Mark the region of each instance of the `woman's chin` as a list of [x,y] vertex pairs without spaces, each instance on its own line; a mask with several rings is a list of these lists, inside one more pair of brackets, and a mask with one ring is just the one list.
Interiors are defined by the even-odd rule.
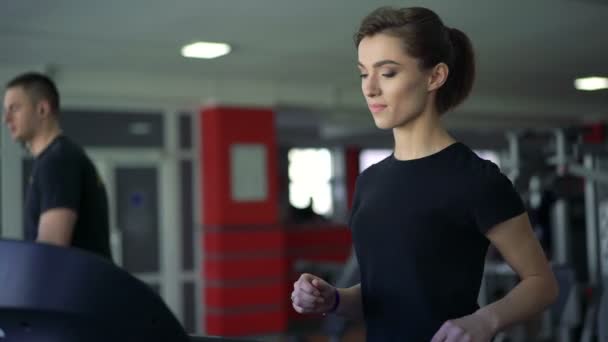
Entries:
[[377,128],[380,129],[385,130],[389,130],[393,128],[393,127],[390,123],[383,120],[380,120],[376,118],[374,118],[374,122]]

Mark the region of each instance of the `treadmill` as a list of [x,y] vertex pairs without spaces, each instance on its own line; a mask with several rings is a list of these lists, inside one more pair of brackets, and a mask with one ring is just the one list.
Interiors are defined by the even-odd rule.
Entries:
[[83,250],[22,241],[0,240],[0,342],[107,342],[160,341],[183,342],[223,342],[238,341],[219,337],[189,336],[161,298],[150,287],[108,260]]

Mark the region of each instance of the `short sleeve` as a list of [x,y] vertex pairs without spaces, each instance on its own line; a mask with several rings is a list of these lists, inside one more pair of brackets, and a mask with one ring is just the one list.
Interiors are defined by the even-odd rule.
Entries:
[[471,210],[473,218],[479,230],[484,234],[493,227],[500,223],[517,216],[525,212],[525,208],[522,199],[515,189],[512,183],[498,168],[494,163],[487,161],[481,161],[479,168],[473,172],[473,176],[471,180]]
[[69,208],[78,211],[81,194],[81,176],[80,167],[77,159],[69,157],[54,157],[44,161],[44,162],[37,171],[37,175],[39,179],[40,199],[40,207],[41,213],[54,208]]

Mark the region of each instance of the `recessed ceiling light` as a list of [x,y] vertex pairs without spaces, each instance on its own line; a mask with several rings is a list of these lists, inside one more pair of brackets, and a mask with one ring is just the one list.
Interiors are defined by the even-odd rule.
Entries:
[[219,57],[228,54],[231,50],[230,45],[224,43],[206,42],[196,42],[191,44],[184,46],[181,51],[182,56],[189,58],[199,58],[210,59]]
[[589,91],[599,90],[604,89],[608,89],[608,78],[604,77],[586,77],[584,78],[577,78],[574,83],[576,89],[580,90]]

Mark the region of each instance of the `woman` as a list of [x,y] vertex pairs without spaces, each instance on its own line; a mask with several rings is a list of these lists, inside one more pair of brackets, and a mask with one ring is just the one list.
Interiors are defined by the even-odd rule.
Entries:
[[[549,305],[557,296],[557,285],[547,260],[533,233],[521,199],[510,182],[493,163],[480,159],[465,145],[456,141],[443,127],[440,117],[463,101],[471,90],[474,77],[474,58],[471,43],[463,32],[445,26],[435,13],[425,8],[398,9],[385,7],[374,11],[364,19],[355,37],[357,47],[362,90],[377,128],[393,130],[394,151],[391,156],[366,170],[358,177],[350,223],[361,274],[361,283],[350,288],[336,288],[314,275],[304,273],[293,286],[292,299],[294,309],[301,313],[335,313],[349,318],[366,320],[367,341],[489,341],[500,330],[535,315]],[[493,244],[520,277],[520,283],[503,298],[482,308],[477,303],[485,256],[489,243]]]

